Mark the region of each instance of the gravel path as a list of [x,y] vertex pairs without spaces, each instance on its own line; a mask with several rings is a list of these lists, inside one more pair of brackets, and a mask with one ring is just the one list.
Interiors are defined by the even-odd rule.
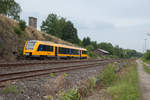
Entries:
[[150,100],[150,74],[146,73],[143,68],[142,61],[141,60],[137,60],[138,66],[138,70],[139,76],[140,86],[142,93],[142,100]]

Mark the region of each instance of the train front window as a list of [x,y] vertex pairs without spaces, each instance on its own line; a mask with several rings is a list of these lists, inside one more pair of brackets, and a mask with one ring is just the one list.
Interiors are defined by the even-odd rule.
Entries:
[[26,46],[26,50],[33,50],[36,42],[28,41]]
[[87,51],[84,51],[83,49],[82,54],[87,54]]

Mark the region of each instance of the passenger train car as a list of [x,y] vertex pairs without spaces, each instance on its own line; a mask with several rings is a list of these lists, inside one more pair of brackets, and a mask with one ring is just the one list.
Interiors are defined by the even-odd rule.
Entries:
[[23,55],[27,57],[48,57],[63,58],[75,58],[86,59],[88,57],[87,54],[87,50],[83,48],[81,48],[70,46],[65,45],[61,44],[58,44],[47,41],[31,40],[27,41],[26,42],[24,48]]

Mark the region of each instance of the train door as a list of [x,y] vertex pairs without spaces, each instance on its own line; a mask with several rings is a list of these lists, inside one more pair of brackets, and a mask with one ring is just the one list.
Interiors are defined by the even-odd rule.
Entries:
[[80,51],[80,60],[81,58],[81,49]]
[[55,55],[57,58],[57,47],[55,47]]

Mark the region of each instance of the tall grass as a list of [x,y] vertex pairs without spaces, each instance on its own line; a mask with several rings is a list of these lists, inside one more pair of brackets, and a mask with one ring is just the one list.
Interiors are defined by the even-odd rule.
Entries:
[[148,64],[150,64],[150,60],[144,59],[146,58],[141,58],[142,61]]
[[117,80],[115,79],[117,81],[114,81],[113,85],[107,88],[108,95],[109,93],[112,96],[113,100],[140,100],[140,91],[138,83],[139,81],[138,77],[137,66],[135,65],[133,66],[132,66],[124,68],[123,69],[121,73],[117,75]]
[[117,78],[115,71],[116,71],[116,67],[115,64],[111,64],[107,65],[107,67],[103,70],[105,71],[100,72],[100,73],[97,77],[98,82],[102,85],[106,87],[111,85]]
[[150,74],[150,69],[144,64],[143,63],[143,67],[146,72]]

